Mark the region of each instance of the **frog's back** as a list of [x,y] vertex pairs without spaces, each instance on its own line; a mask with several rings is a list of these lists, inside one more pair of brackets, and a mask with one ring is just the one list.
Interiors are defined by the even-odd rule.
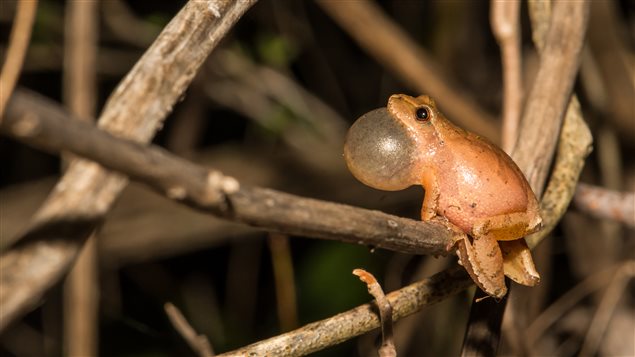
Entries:
[[448,220],[466,231],[470,231],[476,219],[491,217],[502,214],[526,211],[529,203],[528,191],[529,187],[521,171],[509,156],[496,146],[470,133],[451,144],[447,145],[448,149],[440,153],[448,164],[437,176],[438,183],[442,192],[448,192],[452,194],[439,196],[439,214],[445,216]]

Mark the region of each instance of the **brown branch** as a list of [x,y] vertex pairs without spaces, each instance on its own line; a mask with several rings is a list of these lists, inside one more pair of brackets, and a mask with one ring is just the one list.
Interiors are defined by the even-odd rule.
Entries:
[[573,201],[576,207],[582,211],[596,217],[613,220],[624,224],[631,227],[635,227],[635,193],[631,192],[620,192],[582,183],[580,183],[577,187]]
[[522,83],[521,44],[520,21],[520,1],[509,1],[491,0],[490,21],[493,32],[500,46],[503,71],[503,99],[502,148],[509,154],[514,147],[518,136],[518,130],[522,109],[523,88]]
[[543,227],[540,231],[525,238],[530,248],[537,246],[556,226],[564,215],[574,195],[580,174],[584,166],[585,160],[592,150],[593,139],[590,131],[583,118],[577,97],[573,96],[569,104],[561,132],[552,173],[541,203],[541,215],[543,219]]
[[[108,270],[122,266],[185,254],[189,252],[221,245],[234,241],[262,237],[262,231],[246,225],[217,218],[168,199],[140,183],[131,182],[122,193],[99,232],[100,264]],[[276,154],[263,151],[258,147],[229,144],[214,147],[196,155],[193,161],[204,166],[211,165],[223,172],[241,178],[241,184],[292,189],[297,194],[306,196],[315,193],[314,185],[289,185],[289,181],[303,174],[283,169],[292,165],[302,165],[302,158],[283,158]],[[0,190],[2,230],[0,237],[0,252],[6,251],[27,227],[28,221],[55,185],[56,178],[49,178],[7,187]],[[362,206],[372,205],[375,209],[392,208],[412,199],[411,192],[404,191],[388,196],[378,204],[372,196],[360,194],[360,190],[366,192],[359,183],[351,180],[345,182],[338,180],[338,184],[322,194],[322,199],[353,203]],[[142,217],[130,214],[131,210],[137,212],[153,212]],[[253,160],[253,151],[262,152],[257,161]],[[178,225],[171,224],[176,221],[183,223]],[[128,239],[131,233],[136,239]],[[335,178],[326,177],[327,182]]]
[[[25,236],[29,238],[2,256],[0,265],[0,331],[39,303],[41,297],[65,275],[83,242],[108,211],[127,182],[124,177],[111,173],[94,163],[80,160],[75,160],[35,217],[30,230]],[[149,141],[191,81],[204,60],[234,24],[253,4],[255,0],[228,2],[210,1],[190,1],[166,27],[154,43],[115,90],[108,101],[99,120],[100,127],[117,135],[144,142]]]
[[198,334],[188,322],[179,309],[171,303],[169,302],[164,305],[164,309],[170,321],[174,327],[185,340],[193,351],[195,351],[200,357],[210,357],[215,355],[209,341],[205,335]]
[[[351,338],[380,327],[380,321],[371,304],[365,304],[358,307],[326,319],[309,324],[288,333],[276,336],[218,356],[302,356],[341,343]],[[459,292],[472,285],[471,280],[463,268],[456,266],[386,295],[393,309],[393,320],[396,321],[417,312],[425,306],[433,304]]]
[[428,94],[435,98],[444,112],[463,127],[487,137],[494,142],[500,141],[500,135],[495,119],[476,105],[471,99],[455,86],[451,86],[449,79],[440,75],[441,71],[425,50],[420,47],[399,25],[386,16],[378,6],[370,1],[356,1],[318,0],[317,3],[366,50],[385,66],[397,75],[405,83],[421,94]]
[[277,312],[281,331],[286,332],[298,327],[298,323],[297,308],[296,289],[291,251],[289,241],[289,237],[286,235],[271,233],[268,237],[267,241],[270,252],[273,271],[276,296]]
[[[541,196],[553,156],[558,140],[561,125],[564,118],[571,95],[575,78],[579,67],[586,30],[589,11],[589,4],[585,2],[569,2],[564,1],[554,4],[553,14],[548,31],[544,37],[544,41],[538,40],[536,44],[540,50],[541,65],[536,76],[535,81],[527,100],[520,129],[521,135],[512,156],[524,173],[537,196]],[[544,42],[544,48],[539,44]]]
[[179,158],[158,147],[144,145],[115,137],[86,123],[69,119],[66,113],[35,94],[17,92],[8,107],[7,118],[0,130],[30,145],[56,152],[68,151],[97,162],[106,167],[120,172],[135,180],[145,183],[166,196],[194,207],[226,218],[282,233],[336,240],[382,248],[413,254],[446,254],[445,248],[452,239],[452,233],[440,224],[416,221],[365,209],[300,197],[268,189],[247,186],[215,170],[202,167]]
[[[63,79],[65,101],[71,112],[79,118],[91,118],[95,116],[97,96],[96,60],[97,54],[98,1],[71,1],[66,4]],[[99,316],[99,280],[97,243],[95,233],[87,240],[66,280],[64,287],[64,343],[66,354],[73,356],[97,356]],[[64,167],[74,157],[67,155],[63,155],[62,163]]]
[[37,9],[38,1],[36,0],[30,1],[19,1],[17,5],[16,14],[10,36],[10,43],[6,53],[6,57],[0,73],[0,123],[2,122],[5,109],[20,74],[29,43]]

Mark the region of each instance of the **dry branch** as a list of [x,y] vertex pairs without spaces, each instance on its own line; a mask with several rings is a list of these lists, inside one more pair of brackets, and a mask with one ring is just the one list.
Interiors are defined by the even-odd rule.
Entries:
[[[564,1],[555,3],[551,20],[551,25],[543,41],[537,42],[538,47],[542,49],[540,55],[541,63],[525,107],[521,124],[519,139],[512,156],[524,173],[537,196],[541,196],[544,185],[558,140],[561,126],[570,100],[575,78],[579,68],[589,12],[589,4],[585,2],[569,2]],[[544,42],[544,48],[539,44]]]
[[[306,355],[343,342],[351,338],[380,327],[380,321],[372,304],[365,304],[329,318],[306,325],[294,331],[252,344],[234,351],[228,352],[218,356],[297,356]],[[461,291],[472,285],[471,280],[463,268],[456,266],[386,295],[393,309],[393,320],[397,320],[421,310],[424,306],[433,304]]]
[[209,341],[205,335],[198,334],[176,306],[169,302],[164,305],[164,309],[171,323],[188,344],[192,350],[202,357],[210,357],[215,355]]
[[[79,118],[93,118],[96,112],[97,92],[97,75],[95,66],[98,49],[98,3],[94,1],[71,1],[66,4],[64,39],[64,63],[63,72],[64,100],[70,111]],[[96,356],[98,348],[100,287],[97,254],[97,238],[94,233],[87,240],[66,280],[64,287],[64,343],[66,354],[73,356]],[[64,167],[73,156],[63,155],[62,166]]]
[[599,187],[580,183],[577,188],[574,199],[574,202],[577,208],[596,217],[613,220],[624,224],[631,227],[635,227],[635,192],[619,192]]
[[166,196],[194,207],[226,218],[283,233],[343,241],[414,254],[446,254],[445,248],[452,238],[452,233],[440,224],[416,221],[365,209],[300,197],[268,189],[246,186],[218,171],[199,166],[177,157],[156,146],[148,146],[115,137],[86,123],[70,119],[65,112],[41,97],[19,91],[10,102],[5,123],[0,128],[3,133],[11,134],[17,139],[34,146],[55,152],[68,151],[97,162],[106,167],[120,172],[135,180],[145,183]]
[[[107,212],[127,182],[124,177],[111,173],[94,163],[80,160],[75,160],[35,217],[30,230],[25,236],[29,238],[2,256],[0,270],[0,331],[39,303],[41,297],[65,275],[84,241]],[[99,119],[99,126],[114,134],[147,143],[162,125],[162,121],[182,95],[204,60],[233,25],[256,1],[248,0],[231,2],[210,0],[206,1],[190,1],[165,28],[153,44],[111,95]]]
[[382,335],[382,344],[378,351],[379,357],[396,357],[397,354],[394,342],[393,330],[392,307],[388,299],[387,299],[381,286],[372,274],[362,269],[354,269],[353,274],[359,277],[361,281],[367,284],[368,291],[375,299],[376,306],[379,311]]
[[503,67],[503,103],[502,148],[509,153],[513,148],[517,140],[519,123],[522,112],[523,94],[521,52],[520,7],[520,1],[507,1],[491,0],[490,5],[490,21],[493,33],[498,41],[501,51],[501,59]]
[[0,123],[2,120],[5,109],[20,74],[31,36],[32,27],[34,22],[38,4],[37,0],[23,1],[18,2],[14,24],[11,31],[9,47],[6,52],[6,57],[0,73]]

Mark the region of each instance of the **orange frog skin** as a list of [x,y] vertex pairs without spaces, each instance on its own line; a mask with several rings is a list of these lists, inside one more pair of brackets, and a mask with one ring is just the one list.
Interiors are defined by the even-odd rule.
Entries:
[[455,126],[438,111],[433,100],[427,96],[412,97],[398,93],[390,97],[387,106],[370,112],[359,118],[350,129],[346,139],[344,154],[349,169],[357,179],[374,188],[385,190],[401,190],[413,185],[423,185],[425,193],[421,214],[422,220],[441,222],[451,229],[466,234],[447,248],[456,250],[461,262],[477,285],[492,297],[501,298],[507,293],[504,275],[523,285],[534,286],[540,279],[532,260],[530,252],[523,237],[540,229],[542,221],[537,200],[522,172],[507,154],[484,138]]

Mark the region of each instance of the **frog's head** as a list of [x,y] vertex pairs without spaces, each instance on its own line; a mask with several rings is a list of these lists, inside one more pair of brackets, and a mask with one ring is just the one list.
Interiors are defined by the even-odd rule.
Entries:
[[442,117],[437,110],[433,100],[426,96],[421,96],[416,98],[400,94],[390,96],[387,108],[380,108],[367,113],[359,118],[349,130],[344,147],[344,155],[349,169],[358,180],[371,187],[390,191],[403,189],[421,182],[420,174],[423,167],[434,153],[436,145],[428,145],[437,139],[435,124]]

